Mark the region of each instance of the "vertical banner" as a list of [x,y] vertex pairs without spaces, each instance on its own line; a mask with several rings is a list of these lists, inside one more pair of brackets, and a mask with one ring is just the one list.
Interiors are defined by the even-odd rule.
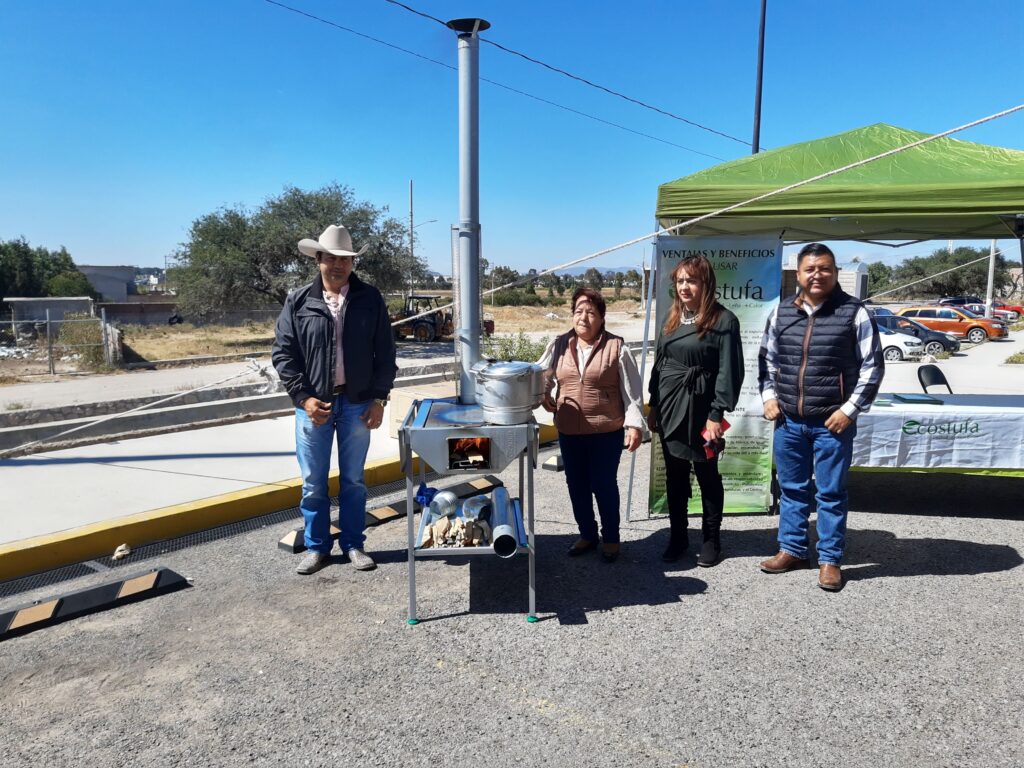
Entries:
[[[725,491],[725,513],[750,513],[767,511],[770,501],[772,425],[764,421],[757,383],[757,364],[760,342],[768,317],[780,299],[783,245],[781,240],[770,236],[722,236],[718,237],[659,237],[656,246],[657,269],[655,289],[656,303],[656,340],[660,340],[664,323],[674,298],[674,288],[668,277],[682,257],[700,254],[706,256],[714,267],[719,302],[735,314],[740,324],[745,366],[745,376],[736,410],[725,416],[732,426],[726,433],[726,450],[719,462]],[[651,441],[651,464],[648,511],[651,515],[668,514],[665,491],[665,467],[659,439],[656,434]],[[688,509],[691,514],[700,512],[699,487],[691,477],[693,493]]]

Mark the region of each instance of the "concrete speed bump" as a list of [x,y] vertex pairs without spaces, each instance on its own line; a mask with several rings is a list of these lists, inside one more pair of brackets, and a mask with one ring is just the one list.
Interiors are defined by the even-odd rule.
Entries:
[[[5,581],[108,555],[123,543],[134,549],[146,545],[262,516],[297,506],[301,500],[302,479],[290,479],[266,484],[243,490],[107,520],[42,536],[0,544],[0,581]],[[404,475],[396,458],[366,462],[363,476],[368,487],[376,486],[402,479]],[[329,475],[329,494],[336,496],[339,488],[338,473],[336,469]],[[418,471],[418,457],[413,463],[413,471]]]
[[[36,537],[0,544],[0,582],[10,580],[109,555],[122,543],[134,548],[262,516],[297,506],[301,499],[301,478],[268,483],[244,490],[138,513]],[[371,487],[402,479],[404,474],[397,458],[369,461],[364,468],[365,483]],[[557,431],[551,425],[540,425],[540,442],[546,443],[557,439]],[[336,470],[330,475],[329,494],[336,496],[338,491],[338,474]],[[393,505],[398,517],[404,517],[404,502],[401,507]],[[419,458],[413,457],[413,472],[418,472]],[[476,488],[475,493],[485,492],[483,488]]]
[[542,469],[558,472],[564,471],[564,463],[560,453],[551,456],[543,462]]
[[88,614],[188,587],[187,579],[171,570],[163,567],[114,579],[95,586],[61,595],[53,596],[19,606],[0,614],[0,641]]
[[[503,485],[499,478],[488,475],[445,488],[460,498],[468,498],[475,495],[487,493],[495,488]],[[407,501],[403,499],[394,503],[366,511],[366,526],[374,526],[394,519],[403,518],[407,515]],[[306,550],[304,542],[304,528],[298,528],[287,533],[278,543],[278,548],[293,554],[301,553]],[[332,541],[336,541],[340,532],[337,525],[332,523],[330,529]]]

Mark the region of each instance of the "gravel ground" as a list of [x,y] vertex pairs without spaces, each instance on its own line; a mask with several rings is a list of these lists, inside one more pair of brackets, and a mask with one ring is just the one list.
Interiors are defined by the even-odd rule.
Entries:
[[[0,761],[6,766],[113,764],[160,766],[310,765],[528,766],[1019,766],[1024,764],[1022,692],[1024,598],[1022,480],[925,475],[853,475],[846,589],[835,595],[817,589],[814,571],[767,577],[757,570],[757,561],[774,552],[775,522],[766,516],[727,518],[724,544],[728,557],[714,569],[697,569],[692,554],[676,567],[658,560],[667,535],[663,521],[643,521],[624,526],[624,555],[612,566],[590,557],[570,561],[563,555],[575,534],[561,474],[538,471],[538,608],[545,620],[526,623],[526,562],[477,558],[424,561],[417,568],[422,624],[406,626],[405,521],[370,529],[368,547],[382,565],[375,573],[359,573],[339,561],[312,577],[295,576],[296,557],[275,548],[291,521],[125,566],[133,570],[162,564],[194,579],[191,588],[0,642]],[[6,606],[97,580],[92,577],[4,600]],[[639,459],[636,487],[646,488],[647,460]],[[628,460],[619,476],[625,490]]]

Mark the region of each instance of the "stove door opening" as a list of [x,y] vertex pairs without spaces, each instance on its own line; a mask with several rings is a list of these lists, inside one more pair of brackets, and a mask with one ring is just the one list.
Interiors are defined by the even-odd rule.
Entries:
[[457,438],[448,438],[449,469],[474,470],[486,470],[491,468],[491,439],[486,437],[461,437]]

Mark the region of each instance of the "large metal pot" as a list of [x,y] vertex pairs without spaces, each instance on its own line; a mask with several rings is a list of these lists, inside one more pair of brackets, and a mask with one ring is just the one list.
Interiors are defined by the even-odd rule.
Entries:
[[500,425],[514,425],[528,422],[543,399],[544,371],[538,364],[519,361],[504,361],[482,360],[470,368],[475,384],[476,402],[481,408],[488,423]]

